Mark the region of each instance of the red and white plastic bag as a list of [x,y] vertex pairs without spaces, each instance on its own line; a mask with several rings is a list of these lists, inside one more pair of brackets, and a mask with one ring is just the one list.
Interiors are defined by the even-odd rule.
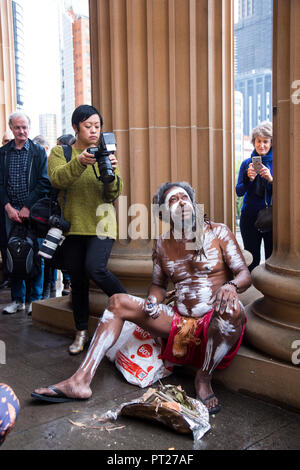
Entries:
[[173,367],[171,363],[165,364],[161,358],[161,346],[158,340],[154,339],[152,335],[136,325],[130,322],[125,322],[121,335],[115,345],[108,351],[107,356],[111,361],[114,361],[117,368],[128,382],[143,388],[148,386],[165,377],[169,376],[173,371]]

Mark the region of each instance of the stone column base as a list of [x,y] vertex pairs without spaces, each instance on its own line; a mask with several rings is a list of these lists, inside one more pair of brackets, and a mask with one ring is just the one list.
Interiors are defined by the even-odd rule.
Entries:
[[300,302],[299,277],[291,273],[280,273],[273,270],[264,263],[256,268],[252,273],[253,284],[264,296],[253,301],[246,308],[248,320],[246,331],[246,337],[249,343],[253,346],[271,357],[275,357],[290,364],[295,364],[293,358],[295,354],[295,350],[300,347],[300,329],[299,320]]
[[[254,347],[271,357],[274,357],[293,365],[293,354],[296,355],[296,349],[300,347],[300,329],[290,325],[264,318],[263,314],[265,307],[265,302],[263,298],[257,300],[252,304],[246,307],[246,312],[248,320],[245,337],[250,344]],[[300,352],[298,356],[300,357]]]

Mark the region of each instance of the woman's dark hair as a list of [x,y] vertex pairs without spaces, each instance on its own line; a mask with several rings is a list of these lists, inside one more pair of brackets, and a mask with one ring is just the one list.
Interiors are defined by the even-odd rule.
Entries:
[[94,107],[90,105],[79,105],[74,111],[72,117],[72,127],[74,124],[79,132],[79,125],[80,123],[85,121],[90,117],[95,114],[97,114],[98,115],[100,119],[101,127],[103,126],[103,119],[101,115],[98,110]]

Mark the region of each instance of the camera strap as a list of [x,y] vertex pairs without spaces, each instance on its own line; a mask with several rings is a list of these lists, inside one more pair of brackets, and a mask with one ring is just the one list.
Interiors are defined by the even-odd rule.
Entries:
[[117,178],[117,196],[114,198],[110,200],[106,198],[106,193],[105,195],[107,185],[105,184],[104,184],[102,196],[103,201],[107,203],[112,203],[119,197],[120,185],[120,177],[117,175],[114,176]]
[[[72,155],[72,146],[68,145],[62,145],[63,152],[67,163],[69,163],[71,159]],[[63,205],[62,203],[61,212],[61,218],[65,217],[64,216],[64,212],[66,201],[67,190],[64,190]]]

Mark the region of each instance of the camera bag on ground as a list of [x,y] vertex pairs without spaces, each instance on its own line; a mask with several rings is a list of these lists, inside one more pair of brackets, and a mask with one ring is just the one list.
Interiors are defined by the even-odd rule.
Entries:
[[[50,194],[36,202],[31,208],[30,212],[30,216],[37,234],[41,238],[45,238],[50,228],[49,220],[51,216],[61,216],[61,209],[59,205],[58,199],[59,189],[52,187],[50,193]],[[62,145],[66,162],[69,162],[71,159],[72,151],[72,147],[68,145]]]
[[39,273],[41,265],[40,257],[38,255],[38,248],[39,250],[37,239],[35,232],[31,227],[30,223],[16,223],[12,225],[7,245],[6,255],[6,265],[9,277],[16,279],[21,279],[23,280],[35,278]]

